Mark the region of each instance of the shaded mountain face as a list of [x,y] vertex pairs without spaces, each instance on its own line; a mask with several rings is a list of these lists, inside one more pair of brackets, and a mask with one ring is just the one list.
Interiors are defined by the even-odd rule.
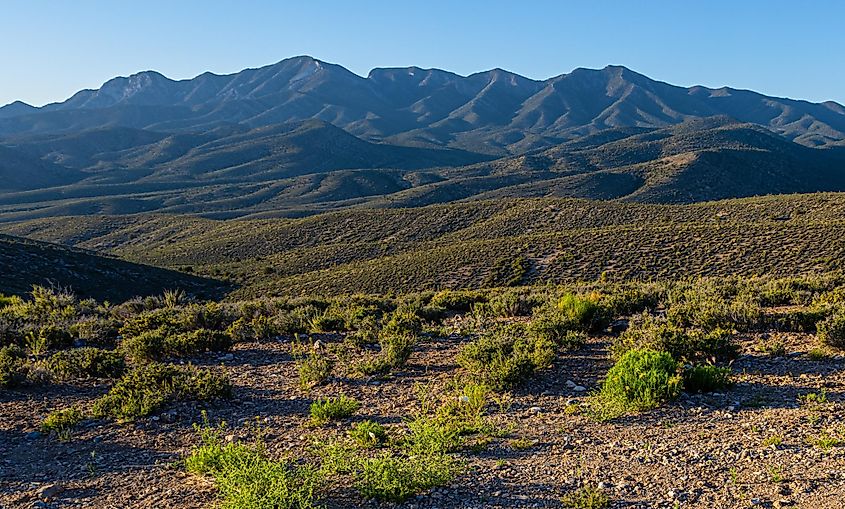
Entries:
[[109,81],[97,90],[82,90],[66,101],[37,108],[16,102],[0,109],[0,222],[67,215],[163,213],[196,214],[217,218],[309,215],[328,210],[362,207],[408,207],[479,198],[555,196],[664,203],[689,202],[766,194],[845,190],[845,107],[831,102],[819,104],[767,97],[749,91],[674,87],[614,65],[601,70],[582,69],[540,82],[498,69],[465,77],[433,68],[374,69],[366,78],[309,57],[297,57],[269,66],[224,76],[207,73],[190,80],[174,81],[151,71]]
[[83,250],[12,236],[0,234],[0,273],[4,274],[0,282],[0,293],[23,295],[29,292],[34,284],[45,286],[56,286],[70,289],[81,296],[116,301],[123,301],[136,296],[159,295],[166,289],[182,288],[195,295],[207,298],[219,297],[232,289],[227,285],[213,279],[194,276],[170,270],[129,262]]
[[0,108],[0,134],[59,132],[118,126],[164,131],[202,131],[232,123],[255,127],[308,119],[321,119],[369,141],[387,140],[393,144],[457,148],[498,155],[519,153],[611,128],[626,127],[660,128],[693,118],[726,115],[741,122],[756,123],[807,146],[827,145],[845,139],[845,108],[833,101],[819,104],[764,96],[755,92],[731,89],[683,88],[656,81],[617,65],[598,70],[580,69],[541,82],[497,69],[465,77],[435,69],[406,68],[374,69],[365,79],[341,67],[307,57],[294,57],[269,66],[223,76],[206,73],[189,80],[175,81],[151,71],[110,80],[97,90],[82,90],[66,101],[34,109],[19,102]]

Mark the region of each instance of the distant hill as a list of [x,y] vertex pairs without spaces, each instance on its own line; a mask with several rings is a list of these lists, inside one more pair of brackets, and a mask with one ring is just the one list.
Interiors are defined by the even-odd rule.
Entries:
[[215,280],[125,261],[79,249],[6,235],[0,236],[0,293],[21,295],[31,291],[32,285],[57,286],[70,289],[78,295],[120,302],[136,296],[156,295],[167,289],[182,289],[191,294],[201,297],[209,298],[221,295],[232,288]]
[[601,277],[612,280],[767,274],[792,275],[845,269],[845,193],[830,193],[752,198],[681,205],[667,205],[551,198],[481,200],[407,209],[365,209],[330,212],[299,219],[213,220],[181,215],[95,216],[54,218],[0,225],[3,232],[107,252],[135,262],[179,269],[192,268],[197,274],[228,280],[235,288],[233,296],[248,297],[282,294],[408,291],[503,285],[510,274],[497,272],[495,267],[511,267],[516,259],[527,269],[516,277],[522,283],[590,281]]

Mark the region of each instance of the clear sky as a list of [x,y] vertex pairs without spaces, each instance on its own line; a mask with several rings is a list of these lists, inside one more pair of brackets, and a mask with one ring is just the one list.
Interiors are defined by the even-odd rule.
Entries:
[[680,85],[729,86],[756,90],[771,95],[845,103],[845,2],[838,0],[722,0],[512,1],[428,0],[264,1],[164,0],[1,0],[0,5],[0,105],[19,100],[37,105],[63,100],[79,89],[96,88],[111,77],[152,69],[178,80],[205,72],[226,73],[269,64],[291,56],[307,54],[365,75],[372,67],[405,66],[436,67],[464,74],[499,67],[540,80],[582,67],[601,68],[608,64],[621,64],[656,79]]

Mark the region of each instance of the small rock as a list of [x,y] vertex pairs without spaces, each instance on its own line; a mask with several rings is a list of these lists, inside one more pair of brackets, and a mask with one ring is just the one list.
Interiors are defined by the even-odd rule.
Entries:
[[576,392],[584,392],[587,390],[586,387],[579,385],[577,385],[573,387],[572,390]]
[[567,387],[571,389],[575,387],[576,387],[577,384],[571,380],[567,380],[565,383]]
[[234,434],[229,434],[225,436],[225,441],[229,443],[230,443],[234,442],[236,438]]
[[64,491],[64,487],[60,484],[56,483],[46,485],[39,489],[37,495],[40,500],[47,502],[53,499],[57,496]]
[[219,361],[230,361],[234,359],[234,355],[232,353],[228,353],[228,354],[223,355],[218,358]]
[[538,406],[533,406],[529,408],[529,412],[532,413],[537,414],[541,412],[542,412],[542,408]]
[[26,439],[31,440],[37,439],[41,438],[42,434],[42,433],[38,431],[34,431],[26,434]]

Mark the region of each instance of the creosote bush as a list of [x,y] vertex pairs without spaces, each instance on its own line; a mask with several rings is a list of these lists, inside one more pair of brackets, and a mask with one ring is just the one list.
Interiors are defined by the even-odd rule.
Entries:
[[47,364],[49,370],[57,378],[63,380],[85,377],[100,378],[116,378],[122,375],[125,369],[124,357],[120,352],[105,350],[93,347],[83,347],[59,351],[55,353],[48,359]]
[[315,386],[322,383],[331,375],[333,364],[331,360],[325,355],[318,352],[312,352],[297,361],[297,368],[300,386],[305,389]]
[[23,383],[26,379],[28,371],[28,365],[25,353],[22,349],[13,345],[0,348],[0,388],[11,388],[16,387]]
[[831,347],[840,349],[845,348],[845,313],[840,312],[832,315],[818,323],[817,327],[819,340],[824,344]]
[[92,414],[96,417],[110,417],[122,420],[128,420],[149,415],[168,403],[187,400],[202,401],[231,397],[232,388],[227,378],[212,371],[191,366],[183,367],[168,364],[150,363],[138,367],[124,375],[106,394],[95,401],[92,408]]
[[594,398],[598,417],[611,418],[630,411],[642,411],[651,409],[675,398],[680,392],[682,380],[678,372],[678,364],[669,353],[646,349],[635,349],[627,352],[611,367],[599,393]]
[[512,324],[495,328],[460,349],[457,359],[458,363],[479,381],[498,391],[511,389],[521,384],[537,371],[547,367],[554,361],[556,346],[552,340],[544,337],[535,337],[528,334],[525,326],[521,324]]
[[649,314],[642,314],[632,321],[631,326],[616,339],[611,348],[613,356],[618,359],[628,351],[635,349],[648,349],[668,352],[677,360],[686,362],[701,361],[710,359],[722,361],[731,359],[737,355],[737,347],[733,340],[733,333],[723,329],[716,329],[708,331],[697,329],[683,329],[667,321],[655,317]]

